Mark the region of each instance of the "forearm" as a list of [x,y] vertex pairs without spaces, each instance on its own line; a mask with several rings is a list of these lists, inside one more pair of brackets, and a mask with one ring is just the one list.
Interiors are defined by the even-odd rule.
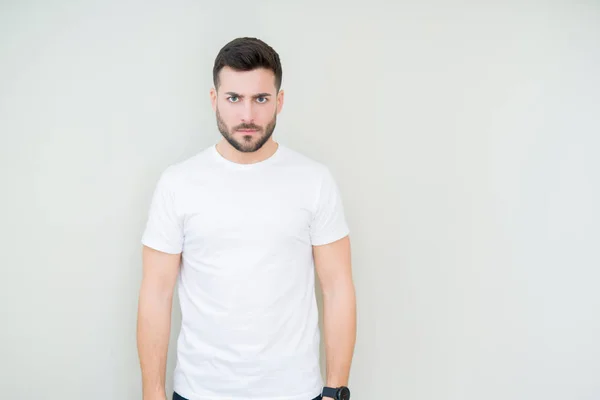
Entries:
[[324,315],[324,325],[326,356],[326,386],[331,387],[336,387],[348,385],[349,376],[356,338],[356,305],[355,290],[351,278],[337,284],[333,287],[323,291]]
[[158,296],[143,285],[139,296],[137,331],[137,344],[142,376],[143,400],[165,399],[165,386],[166,362],[170,332],[172,301],[172,296]]

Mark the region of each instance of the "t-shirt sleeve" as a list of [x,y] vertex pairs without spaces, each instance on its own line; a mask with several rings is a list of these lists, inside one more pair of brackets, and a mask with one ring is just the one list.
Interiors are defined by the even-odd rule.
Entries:
[[311,241],[312,245],[324,245],[341,239],[349,234],[349,228],[346,221],[342,199],[338,186],[329,169],[326,166],[321,183],[317,202],[310,228]]
[[183,246],[183,223],[181,218],[176,209],[176,202],[174,196],[172,176],[168,175],[168,170],[162,173],[155,187],[149,210],[145,229],[142,238],[142,244],[162,252],[173,254],[177,254],[181,253]]

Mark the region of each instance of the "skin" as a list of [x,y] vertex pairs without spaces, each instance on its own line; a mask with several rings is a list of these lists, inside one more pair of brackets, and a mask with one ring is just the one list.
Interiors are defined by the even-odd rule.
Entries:
[[313,247],[313,254],[315,267],[321,287],[323,296],[323,307],[324,331],[326,358],[326,386],[333,387],[348,386],[348,382],[356,339],[356,297],[352,274],[351,249],[350,237],[346,237],[331,243]]
[[[276,89],[275,82],[275,74],[270,70],[262,68],[249,71],[237,71],[225,66],[220,72],[219,86],[210,90],[211,105],[216,115],[218,128],[224,138],[217,145],[217,150],[226,158],[234,162],[245,164],[263,161],[273,155],[277,149],[278,145],[272,138],[272,134],[275,128],[277,115],[281,112],[284,100],[284,91]],[[258,129],[252,133],[239,131],[243,129]]]
[[[276,124],[276,118],[283,106],[284,92],[276,89],[273,71],[263,69],[242,72],[226,67],[220,73],[220,86],[210,90],[211,103],[217,119],[217,126],[224,138],[217,144],[217,149],[222,156],[233,162],[246,164],[260,162],[272,156],[279,145],[271,138]],[[172,302],[182,254],[168,254],[143,246],[142,251],[143,276],[139,295],[137,329],[137,344],[142,374],[143,400],[166,400],[165,385],[167,351],[170,333]],[[350,238],[347,236],[335,242],[319,246],[312,246],[315,268],[323,293],[324,331],[326,354],[326,385],[330,387],[346,386],[348,382],[356,336],[356,298],[352,275]],[[239,132],[245,128],[256,129],[255,133]]]

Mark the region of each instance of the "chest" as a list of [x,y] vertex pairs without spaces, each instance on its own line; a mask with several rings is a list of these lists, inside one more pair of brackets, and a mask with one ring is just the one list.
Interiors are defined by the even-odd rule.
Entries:
[[313,215],[314,193],[309,186],[285,177],[274,177],[270,179],[208,180],[194,185],[182,202],[185,244],[187,248],[239,248],[267,244],[274,246],[295,243],[310,244],[309,230]]

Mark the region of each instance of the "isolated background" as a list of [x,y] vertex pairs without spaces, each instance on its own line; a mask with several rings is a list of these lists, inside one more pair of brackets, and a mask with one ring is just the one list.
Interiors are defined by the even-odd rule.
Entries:
[[[352,234],[354,271],[358,300],[358,337],[350,384],[354,399],[467,400],[600,399],[600,160],[600,3],[592,1],[371,1],[367,2],[199,1],[0,1],[0,314],[0,397],[8,399],[139,399],[141,386],[135,339],[137,296],[141,275],[140,240],[154,183],[165,166],[188,157],[220,139],[208,98],[213,60],[222,45],[238,36],[260,37],[281,53],[286,101],[274,138],[330,166],[342,191]],[[175,342],[181,316],[175,302],[171,347]],[[169,391],[175,356],[171,351],[168,368]]]

